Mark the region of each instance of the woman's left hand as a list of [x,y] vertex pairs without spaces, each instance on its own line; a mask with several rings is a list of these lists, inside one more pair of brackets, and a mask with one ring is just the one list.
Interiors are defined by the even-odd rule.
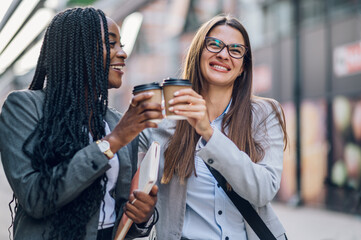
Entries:
[[133,192],[134,193],[130,195],[129,200],[126,204],[124,208],[124,210],[125,214],[137,224],[144,223],[148,221],[152,215],[157,201],[157,197],[158,189],[157,185],[154,185],[151,190],[149,194],[147,194],[141,191],[137,190]]
[[196,131],[200,135],[207,141],[209,140],[213,133],[213,129],[210,124],[207,112],[206,103],[202,96],[195,92],[194,90],[189,88],[185,88],[178,91],[174,94],[174,98],[170,100],[169,104],[172,106],[169,109],[170,111],[175,113],[175,114],[187,117],[189,123]]

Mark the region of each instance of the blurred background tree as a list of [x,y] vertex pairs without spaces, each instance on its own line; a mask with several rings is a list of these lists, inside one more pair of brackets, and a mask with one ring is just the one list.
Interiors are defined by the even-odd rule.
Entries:
[[70,6],[84,6],[93,4],[96,0],[68,0],[68,1],[67,5]]

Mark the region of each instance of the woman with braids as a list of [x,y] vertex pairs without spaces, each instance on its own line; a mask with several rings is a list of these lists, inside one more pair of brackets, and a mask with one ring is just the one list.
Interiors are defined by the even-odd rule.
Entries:
[[15,215],[13,223],[13,236],[15,240],[31,239],[88,240],[113,239],[118,221],[124,211],[135,222],[127,235],[131,238],[147,235],[155,219],[153,215],[157,197],[157,186],[153,188],[149,195],[139,192],[129,195],[131,179],[136,170],[138,145],[137,136],[143,129],[158,126],[146,120],[162,117],[160,104],[145,104],[141,102],[152,96],[148,94],[138,95],[132,99],[131,105],[123,116],[108,107],[108,88],[120,88],[122,82],[123,68],[127,57],[120,42],[119,28],[114,21],[106,17],[103,12],[89,7],[68,9],[55,16],[46,31],[34,78],[28,90],[10,92],[2,109],[0,120],[0,147],[2,162],[7,178],[14,193],[15,207]]
[[285,230],[272,209],[270,203],[279,189],[283,162],[283,152],[287,143],[283,109],[275,100],[262,98],[252,95],[252,58],[250,42],[246,30],[237,19],[227,16],[216,16],[204,24],[196,33],[186,57],[183,78],[188,79],[192,82],[192,89],[184,89],[175,93],[169,110],[179,115],[188,117],[186,121],[177,121],[163,120],[158,129],[145,129],[140,136],[140,149],[145,152],[153,140],[161,142],[165,151],[161,160],[160,169],[161,174],[157,206],[159,213],[159,220],[156,226],[159,239],[176,240],[182,239],[213,240],[252,240],[259,239],[213,176],[207,165],[216,170],[225,178],[225,191],[233,190],[240,196],[250,202],[273,234],[278,239],[285,239]]

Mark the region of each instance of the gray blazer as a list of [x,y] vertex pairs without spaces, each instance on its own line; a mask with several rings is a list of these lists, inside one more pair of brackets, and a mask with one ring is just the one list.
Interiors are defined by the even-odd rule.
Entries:
[[[38,121],[42,118],[43,112],[43,102],[45,94],[43,90],[33,91],[29,90],[11,92],[4,103],[0,117],[0,148],[2,163],[6,176],[13,191],[18,200],[19,205],[14,220],[14,240],[37,240],[42,239],[42,234],[44,230],[49,229],[49,223],[43,220],[44,218],[73,200],[96,179],[106,172],[110,167],[108,160],[105,155],[101,152],[95,142],[78,151],[71,160],[67,171],[58,187],[59,198],[55,204],[55,208],[48,212],[44,212],[44,205],[41,197],[37,198],[38,193],[41,193],[38,181],[38,173],[32,168],[30,159],[23,153],[22,148],[24,142],[34,129]],[[119,160],[119,174],[116,186],[112,195],[116,199],[117,222],[123,212],[123,205],[128,200],[131,180],[136,170],[138,142],[137,139],[124,147],[117,152]],[[95,240],[97,235],[100,210],[90,220],[87,225],[86,240]],[[108,109],[105,119],[112,130],[122,116],[113,109]],[[140,236],[147,234],[148,230],[132,227],[128,236]]]
[[[207,142],[206,146],[196,153],[200,157],[208,164],[220,172],[227,180],[236,192],[251,203],[265,223],[277,239],[285,239],[284,235],[285,230],[272,209],[270,202],[275,196],[280,186],[281,176],[283,165],[283,133],[275,114],[272,109],[269,103],[264,100],[258,100],[253,105],[253,136],[257,141],[261,143],[265,150],[265,155],[263,159],[257,163],[253,163],[247,154],[239,149],[231,140],[220,131],[215,129],[211,139]],[[146,129],[141,133],[139,147],[142,152],[146,151],[153,141],[157,141],[161,143],[161,155],[158,184],[159,188],[157,207],[160,217],[158,223],[156,224],[157,236],[159,240],[179,240],[181,237],[186,206],[186,190],[187,182],[180,184],[178,176],[174,175],[169,184],[160,184],[160,180],[163,174],[164,164],[164,153],[169,137],[174,133],[175,121],[169,120],[164,120],[159,125],[158,129]],[[257,240],[259,239],[247,223],[245,221],[248,240]],[[187,146],[179,146],[182,148]]]

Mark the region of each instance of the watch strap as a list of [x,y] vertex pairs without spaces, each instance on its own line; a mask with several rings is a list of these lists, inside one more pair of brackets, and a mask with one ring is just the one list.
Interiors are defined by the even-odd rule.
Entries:
[[[103,153],[103,154],[107,156],[108,159],[110,159],[114,157],[114,153],[111,151],[109,142],[105,140],[97,140],[96,143],[98,144],[99,148]],[[101,148],[100,145],[101,144],[103,143],[101,142],[106,142],[108,146],[108,148],[106,149]]]

